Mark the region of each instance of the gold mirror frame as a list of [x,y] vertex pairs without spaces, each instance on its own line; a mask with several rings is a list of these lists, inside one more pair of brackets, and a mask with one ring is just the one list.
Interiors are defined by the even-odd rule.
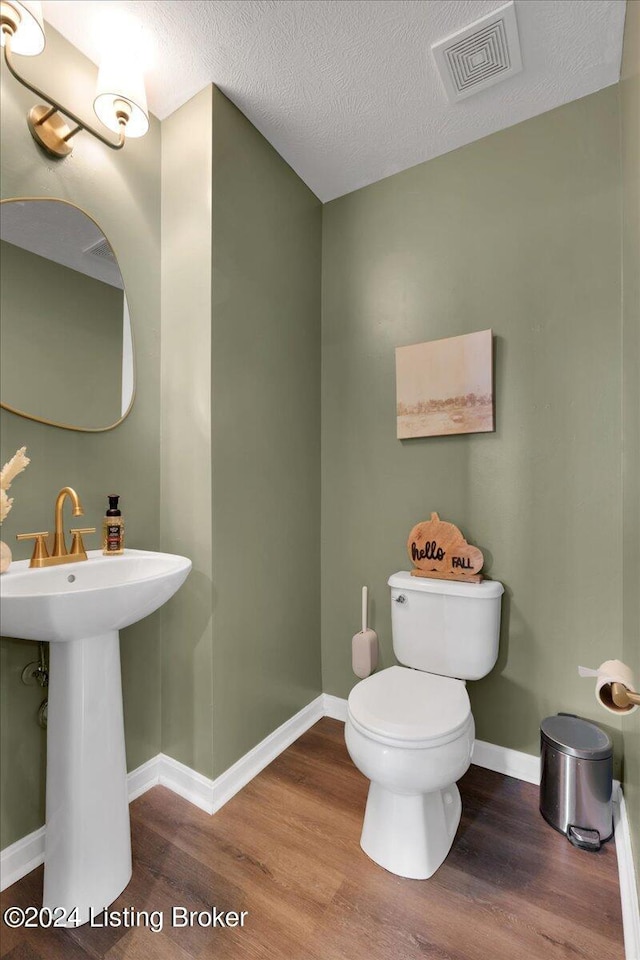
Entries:
[[[87,427],[75,426],[30,414],[16,408],[0,400],[0,408],[13,414],[36,422],[71,431],[92,433],[107,432],[113,430],[125,420],[131,411],[136,397],[137,386],[136,367],[136,353],[134,331],[129,311],[133,375],[133,383],[130,403],[120,418],[110,425],[103,427]],[[79,211],[92,221],[104,237],[112,251],[117,264],[120,264],[115,249],[101,226],[94,217],[81,207],[70,201],[61,198],[29,196],[30,197],[13,197],[0,199],[0,207],[6,203],[21,202],[43,202],[62,203]],[[126,289],[123,284],[123,291],[126,298]]]

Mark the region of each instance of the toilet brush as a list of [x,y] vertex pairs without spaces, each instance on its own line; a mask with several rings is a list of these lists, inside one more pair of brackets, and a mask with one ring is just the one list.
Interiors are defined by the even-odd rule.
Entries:
[[372,630],[367,628],[368,610],[368,587],[362,586],[362,630],[352,637],[352,670],[361,679],[369,676],[376,669],[378,658],[378,641],[377,634]]

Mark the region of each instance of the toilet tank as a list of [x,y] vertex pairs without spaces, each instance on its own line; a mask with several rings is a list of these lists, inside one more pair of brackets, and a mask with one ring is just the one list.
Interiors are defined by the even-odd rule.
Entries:
[[479,584],[415,577],[404,571],[393,574],[388,581],[391,591],[393,647],[397,659],[403,665],[427,672],[468,680],[476,680],[488,674],[494,666],[498,656],[501,610],[501,597],[504,591],[503,585],[496,581],[483,580]]

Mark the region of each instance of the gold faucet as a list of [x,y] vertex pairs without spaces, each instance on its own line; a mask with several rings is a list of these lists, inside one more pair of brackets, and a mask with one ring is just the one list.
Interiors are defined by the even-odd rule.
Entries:
[[70,531],[73,535],[71,550],[67,550],[63,526],[63,509],[65,501],[68,497],[72,504],[72,510],[73,516],[81,516],[84,512],[79,497],[73,488],[67,486],[61,489],[57,496],[55,506],[55,525],[52,551],[49,556],[46,539],[49,535],[48,531],[35,533],[18,534],[16,538],[19,542],[30,539],[35,539],[34,551],[30,563],[30,567],[44,567],[87,560],[87,556],[82,539],[83,534],[95,532],[95,528],[75,528]]

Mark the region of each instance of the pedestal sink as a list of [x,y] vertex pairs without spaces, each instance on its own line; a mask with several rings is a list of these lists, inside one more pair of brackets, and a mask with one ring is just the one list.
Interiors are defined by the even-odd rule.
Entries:
[[41,569],[30,569],[27,561],[16,561],[0,579],[0,623],[2,635],[50,642],[48,709],[44,908],[64,907],[70,926],[85,923],[115,900],[131,878],[131,854],[118,631],[157,610],[181,587],[191,568],[191,561],[181,556],[127,549],[121,556],[104,557],[100,551],[90,551],[86,561]]

